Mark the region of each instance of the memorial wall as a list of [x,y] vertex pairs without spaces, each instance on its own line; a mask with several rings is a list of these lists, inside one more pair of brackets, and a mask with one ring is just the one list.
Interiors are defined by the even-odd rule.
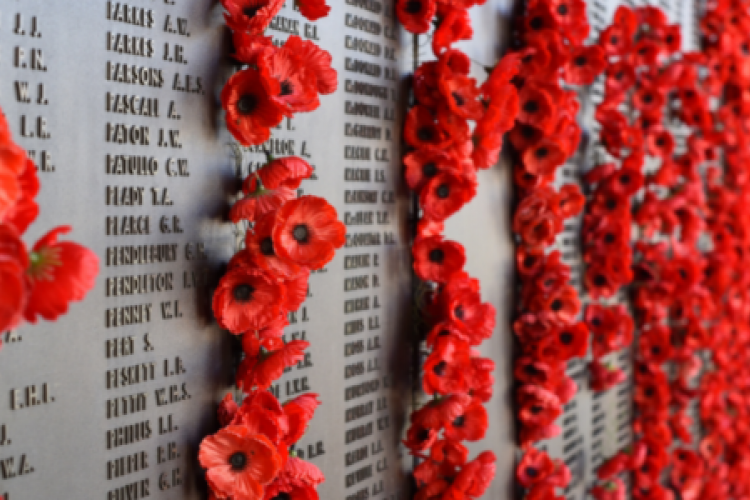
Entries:
[[[321,499],[411,499],[414,459],[402,444],[411,410],[427,401],[418,390],[414,349],[420,349],[412,326],[413,284],[410,247],[415,220],[413,199],[403,182],[403,121],[410,102],[409,76],[419,63],[432,59],[428,42],[403,31],[394,15],[394,0],[329,0],[331,14],[313,24],[288,0],[266,32],[278,46],[292,34],[315,42],[332,54],[339,91],[321,97],[317,111],[284,119],[264,145],[241,147],[226,129],[219,93],[238,67],[220,3],[214,0],[1,0],[0,5],[0,102],[15,138],[39,167],[41,217],[28,232],[32,241],[62,222],[74,227],[71,236],[97,253],[101,268],[94,290],[56,323],[42,322],[0,334],[0,500],[70,498],[113,500],[207,499],[208,489],[197,456],[201,440],[218,429],[217,405],[235,386],[234,376],[243,353],[239,342],[216,324],[211,309],[212,294],[231,257],[244,246],[245,223],[232,224],[227,216],[245,178],[273,157],[298,156],[312,164],[314,173],[297,192],[325,197],[347,227],[346,243],[330,263],[310,276],[307,298],[299,311],[290,313],[283,340],[309,340],[306,356],[269,389],[282,402],[312,391],[322,402],[295,452],[324,471],[327,480],[318,489]],[[506,154],[495,167],[482,172],[477,198],[446,225],[445,236],[467,245],[467,271],[482,280],[484,299],[497,308],[497,328],[480,353],[496,362],[494,396],[486,406],[491,424],[485,439],[470,445],[471,454],[491,449],[497,457],[497,476],[483,498],[512,498],[517,436],[513,412],[513,317],[515,252],[511,231],[513,164]],[[584,498],[599,464],[630,441],[632,380],[605,395],[586,389],[584,361],[569,363],[567,373],[582,388],[561,416],[562,435],[539,444],[572,469],[567,498]],[[481,80],[512,43],[512,23],[520,8],[513,0],[491,0],[471,10],[474,38],[457,45],[473,59],[472,75]],[[603,93],[601,80],[580,96],[584,139],[575,157],[558,173],[558,182],[581,183],[581,176],[598,160],[586,138],[599,132],[592,114]],[[556,244],[574,273],[572,281],[581,292],[580,219],[569,221]],[[681,23],[693,47],[695,10],[678,0],[663,2],[673,23]],[[588,2],[592,41],[610,21],[619,2]],[[613,363],[627,370],[632,364],[632,352],[625,349]]]

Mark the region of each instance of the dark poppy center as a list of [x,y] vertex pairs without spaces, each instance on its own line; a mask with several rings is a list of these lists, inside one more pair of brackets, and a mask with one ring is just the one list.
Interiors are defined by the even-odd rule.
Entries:
[[535,113],[539,110],[539,106],[537,102],[535,101],[529,101],[525,103],[523,108],[526,113]]
[[617,45],[619,42],[619,37],[617,36],[611,36],[610,39],[610,43],[613,45]]
[[608,210],[613,210],[617,208],[617,202],[615,199],[611,198],[610,198],[606,201],[605,205]]
[[538,148],[535,152],[535,157],[539,159],[543,159],[547,157],[549,153],[548,149],[545,147],[540,147],[542,148]]
[[688,276],[686,271],[684,269],[680,269],[678,272],[680,276],[683,280],[687,279]]
[[526,475],[529,477],[533,478],[537,477],[539,472],[538,472],[537,468],[533,467],[527,467],[525,470]]
[[464,311],[462,306],[459,306],[455,308],[454,313],[456,317],[460,320],[463,320],[464,318]]
[[621,184],[625,184],[626,185],[630,183],[631,179],[630,175],[626,174],[625,174],[621,176],[620,179]]
[[607,283],[606,277],[602,275],[597,275],[594,279],[594,284],[598,287],[602,287],[606,285]]
[[243,13],[246,17],[251,18],[252,18],[264,7],[262,6],[248,6],[243,9]]
[[581,67],[586,65],[587,61],[587,60],[586,56],[581,55],[577,57],[576,57],[574,61],[577,66]]
[[457,92],[453,92],[452,95],[455,101],[458,106],[462,106],[466,103],[465,102],[464,98]]
[[435,163],[431,162],[424,165],[422,170],[424,176],[429,178],[433,177],[438,174],[438,169]]
[[614,242],[616,238],[615,237],[612,233],[607,233],[604,238],[605,243],[606,243],[610,244]]
[[568,332],[564,332],[564,333],[560,335],[560,340],[562,344],[566,345],[570,345],[573,341],[574,337],[573,334],[572,334]]
[[649,104],[653,102],[653,97],[651,94],[647,94],[643,96],[643,101],[647,104]]
[[411,14],[417,14],[421,12],[422,8],[422,0],[410,0],[405,3],[404,9],[406,13]]
[[424,127],[419,129],[417,133],[417,137],[422,141],[431,141],[433,138],[433,132],[431,128]]
[[247,457],[245,453],[241,452],[237,452],[230,456],[229,461],[233,471],[240,471],[244,470],[247,465]]
[[566,15],[569,13],[569,9],[568,5],[564,4],[563,4],[559,6],[558,5],[557,11],[559,15]]
[[658,346],[653,346],[651,350],[652,354],[657,355],[659,355],[661,351],[661,348]]
[[248,115],[252,113],[256,109],[258,102],[257,96],[247,94],[249,95],[244,95],[238,100],[237,105],[237,109],[240,114],[244,115]]
[[659,147],[663,147],[664,146],[666,141],[665,140],[663,137],[659,137],[661,138],[657,139],[656,143]]
[[542,412],[543,411],[543,407],[539,405],[535,405],[531,407],[530,410],[532,414],[536,415]]
[[419,441],[427,441],[430,437],[430,431],[427,429],[423,429],[418,433],[417,437]]
[[285,96],[292,95],[293,93],[293,87],[292,83],[288,80],[285,80],[281,82],[281,90],[280,94],[281,96]]
[[263,239],[260,243],[260,250],[263,255],[268,256],[274,256],[274,249],[272,239],[270,236]]
[[307,243],[309,236],[309,230],[307,226],[303,224],[295,226],[293,233],[293,237],[297,242],[302,243]]
[[253,287],[247,284],[240,284],[233,289],[233,295],[236,300],[240,302],[246,302],[250,300],[254,291]]
[[443,184],[438,187],[438,188],[436,192],[439,199],[445,199],[449,197],[450,193],[450,189],[448,185],[447,184]]
[[645,395],[648,397],[650,397],[654,395],[654,389],[650,387],[649,388],[645,390]]
[[529,268],[535,265],[537,259],[533,256],[526,256],[524,259],[523,263],[524,267]]
[[438,264],[442,263],[445,257],[444,252],[443,250],[438,248],[439,249],[434,249],[430,252],[429,257],[430,261]]
[[447,363],[445,361],[441,361],[433,367],[433,371],[436,375],[440,377],[443,376],[447,367]]
[[292,498],[289,494],[289,493],[284,492],[280,492],[280,493],[271,499],[272,500],[292,500]]
[[465,417],[462,415],[461,415],[454,420],[452,424],[455,427],[461,427],[464,425],[465,421]]
[[533,139],[535,136],[535,130],[532,126],[524,125],[521,129],[521,133],[525,139]]
[[542,17],[541,16],[537,16],[533,18],[532,18],[529,24],[530,27],[534,30],[540,30],[544,28],[544,21]]
[[551,310],[556,311],[554,312],[560,311],[563,307],[563,302],[559,299],[555,299],[551,304],[550,306]]
[[446,329],[444,329],[440,331],[439,336],[449,336],[450,334],[450,332]]

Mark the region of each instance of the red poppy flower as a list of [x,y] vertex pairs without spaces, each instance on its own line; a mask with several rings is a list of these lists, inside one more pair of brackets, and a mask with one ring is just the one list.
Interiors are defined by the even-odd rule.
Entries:
[[297,5],[301,14],[309,20],[314,21],[327,16],[329,14],[331,7],[326,4],[326,0],[297,0],[296,6]]
[[221,0],[222,4],[227,11],[225,17],[227,24],[232,30],[247,32],[251,34],[261,34],[267,28],[274,16],[276,16],[283,6],[283,0]]
[[610,64],[606,69],[607,78],[605,84],[605,90],[608,100],[614,100],[624,97],[625,93],[635,85],[636,79],[635,69],[628,60],[624,59]]
[[436,176],[442,172],[450,172],[458,174],[462,171],[457,157],[444,151],[432,149],[418,149],[406,155],[403,161],[406,167],[405,177],[408,185],[411,189],[418,192],[422,190],[424,185]]
[[317,88],[319,93],[325,95],[331,94],[336,91],[338,84],[338,78],[337,71],[332,68],[332,57],[330,53],[320,47],[310,40],[303,40],[299,36],[291,35],[284,44],[284,49],[290,53],[296,55],[298,65],[303,66],[310,74],[315,75],[317,82]]
[[283,410],[287,419],[288,429],[284,439],[288,444],[293,444],[299,441],[307,430],[309,421],[313,418],[315,411],[320,404],[318,400],[318,395],[313,393],[307,393],[297,397],[283,405]]
[[584,322],[578,322],[560,328],[556,334],[556,336],[561,352],[562,360],[567,361],[574,358],[581,358],[585,356],[588,349],[588,337],[589,331]]
[[675,146],[675,141],[671,133],[666,130],[655,130],[648,134],[646,144],[646,152],[652,156],[664,159],[671,159]]
[[423,426],[413,422],[407,431],[407,436],[403,443],[412,453],[425,451],[431,448],[438,438],[438,429]]
[[419,221],[417,227],[417,237],[421,238],[424,237],[428,237],[437,235],[441,235],[444,231],[444,221],[440,220],[436,220],[428,218],[422,217]]
[[553,175],[557,169],[565,163],[567,156],[564,151],[559,142],[550,138],[543,138],[532,147],[523,152],[522,157],[525,169],[532,174],[537,175]]
[[442,395],[460,393],[467,391],[470,362],[468,345],[450,337],[445,337],[440,339],[432,353],[427,358],[424,363],[423,390],[428,394],[438,393]]
[[434,55],[439,55],[446,50],[448,50],[453,43],[460,40],[470,40],[473,35],[473,30],[471,26],[471,20],[467,10],[456,8],[450,10],[439,22],[437,28],[433,34],[432,45]]
[[444,431],[446,439],[458,441],[477,441],[481,439],[485,436],[488,425],[488,415],[486,410],[480,400],[472,399],[470,403],[462,408],[462,411],[452,420],[446,423]]
[[583,209],[585,202],[585,198],[576,184],[567,184],[562,186],[559,192],[558,203],[562,217],[567,218],[578,215]]
[[596,45],[587,46],[573,47],[571,52],[571,56],[564,70],[564,77],[567,82],[574,85],[588,85],[592,84],[597,76],[606,68],[607,64],[604,50],[600,47]]
[[554,126],[557,119],[557,115],[551,95],[538,84],[529,82],[524,85],[519,92],[520,108],[517,118],[519,122],[529,125],[546,133],[550,132]]
[[589,363],[589,372],[591,376],[590,385],[592,390],[600,392],[605,391],[621,383],[627,379],[627,375],[620,369],[605,365],[596,359]]
[[19,182],[19,178],[27,167],[27,157],[25,151],[13,141],[7,121],[0,109],[0,221],[6,216],[7,212],[18,200],[21,195],[21,187]]
[[464,271],[452,275],[438,298],[438,302],[442,308],[442,311],[450,321],[473,333],[475,335],[486,339],[490,337],[494,328],[496,312],[494,306],[488,303],[482,303],[478,281],[469,277]]
[[413,248],[414,268],[417,275],[422,280],[443,283],[447,282],[451,275],[462,270],[466,260],[465,251],[461,244],[451,241],[444,241],[441,236],[416,239]]
[[83,300],[88,291],[94,287],[99,268],[99,260],[94,252],[74,242],[58,242],[58,236],[71,232],[70,226],[61,226],[50,231],[37,242],[29,255],[30,265],[27,271],[27,278],[30,290],[24,316],[29,323],[36,323],[38,315],[51,321],[66,313],[70,302]]
[[519,440],[519,444],[522,448],[526,448],[535,443],[541,441],[555,438],[562,433],[562,428],[553,423],[540,427],[536,426],[528,426],[522,427]]
[[605,52],[609,56],[621,56],[628,52],[633,42],[632,37],[622,25],[612,24],[600,33],[598,41],[599,45]]
[[284,46],[280,49],[266,49],[258,58],[258,66],[261,72],[263,85],[270,98],[287,117],[292,117],[294,112],[308,112],[317,109],[320,104],[317,91],[317,79],[314,74],[308,72],[305,66],[300,66],[298,56]]
[[427,32],[430,28],[432,20],[436,13],[437,5],[435,0],[398,0],[396,6],[396,13],[401,24],[407,31],[418,34]]
[[479,99],[480,95],[480,91],[476,84],[476,80],[467,76],[459,74],[452,74],[438,79],[438,88],[443,97],[443,100],[447,105],[450,111],[463,118],[471,120],[477,120],[482,116],[484,109],[482,103]]
[[221,430],[216,434],[205,438],[201,444],[199,452],[199,460],[203,468],[208,470],[206,477],[211,488],[220,499],[230,497],[237,500],[259,500],[263,498],[264,486],[272,482],[281,470],[282,461],[274,446],[265,436],[250,434],[246,427],[232,425]]
[[297,277],[301,270],[300,266],[293,262],[279,257],[276,252],[274,246],[274,242],[272,237],[276,219],[276,213],[268,213],[259,219],[256,223],[253,231],[248,231],[246,238],[246,248],[252,262],[261,269],[280,280],[289,280]]
[[436,114],[428,107],[422,105],[418,105],[411,108],[407,115],[404,136],[408,144],[418,149],[423,148],[433,148],[443,150],[451,144],[452,139],[449,133],[438,120]]
[[271,384],[282,376],[284,369],[293,366],[304,359],[305,351],[309,346],[309,342],[298,340],[294,340],[285,344],[277,339],[267,339],[261,342],[253,334],[248,334],[243,337],[243,349],[246,355],[241,363],[236,376],[237,385],[247,393],[254,388],[261,390],[267,389]]
[[39,207],[34,199],[38,193],[40,186],[36,171],[36,167],[31,159],[27,159],[24,171],[18,176],[17,181],[20,191],[17,201],[5,213],[4,217],[0,217],[0,222],[13,226],[19,234],[23,234],[29,226],[37,217],[39,213]]
[[431,178],[420,193],[420,205],[424,212],[424,217],[432,220],[443,221],[455,213],[476,195],[477,182],[475,178],[467,175],[461,175],[448,172],[443,172]]
[[484,495],[487,489],[494,478],[496,471],[496,457],[494,452],[486,451],[479,454],[476,459],[465,465],[458,473],[453,484],[452,489],[465,494],[467,499],[478,498]]
[[529,488],[544,481],[546,477],[552,474],[555,469],[555,464],[545,451],[541,451],[532,447],[527,449],[524,455],[516,469],[516,477],[519,483],[526,488]]
[[491,101],[509,90],[508,86],[516,75],[519,73],[521,66],[521,54],[517,53],[507,53],[499,61],[492,70],[485,81],[480,87],[485,98]]
[[262,77],[256,69],[247,69],[236,73],[231,77],[223,89],[221,95],[222,106],[226,112],[226,123],[229,130],[240,143],[246,146],[263,144],[270,136],[270,128],[280,123],[283,117],[282,111],[265,90]]
[[271,36],[254,35],[241,31],[235,31],[232,36],[234,51],[233,57],[240,62],[253,66],[257,66],[259,56],[265,52],[265,49],[276,49]]
[[342,222],[338,220],[336,209],[322,198],[311,196],[304,196],[298,199],[287,202],[277,213],[273,234],[274,249],[280,258],[290,261],[312,270],[320,269],[333,259],[335,250],[343,246],[346,241],[346,228]]
[[555,240],[556,235],[562,231],[563,223],[557,204],[557,194],[550,187],[543,187],[535,190],[523,199],[514,213],[513,230],[520,237],[524,244],[534,248],[551,245]]
[[443,439],[436,442],[430,449],[430,458],[435,461],[441,463],[449,465],[447,466],[459,467],[466,463],[468,456],[468,450],[464,445],[459,442],[450,440]]
[[225,329],[236,335],[252,330],[261,330],[278,318],[281,313],[283,304],[285,300],[285,290],[283,286],[271,278],[261,270],[242,265],[230,269],[221,279],[213,298],[213,310],[218,323]]
[[26,285],[25,274],[30,264],[25,245],[16,232],[11,226],[0,224],[0,280],[3,285],[0,289],[0,331],[4,332],[13,329],[21,322],[27,302],[29,292]]
[[227,393],[222,401],[219,405],[217,412],[219,422],[222,427],[229,425],[234,419],[239,407],[235,401],[231,393]]
[[517,93],[512,85],[508,85],[508,91],[498,96],[494,96],[485,112],[477,122],[473,135],[474,149],[472,153],[472,159],[477,169],[489,168],[498,162],[503,143],[503,135],[512,128],[519,111],[519,102]]
[[523,385],[518,392],[518,400],[520,408],[518,415],[519,420],[526,426],[543,427],[550,425],[562,414],[562,409],[559,398],[552,392],[543,388],[530,385]]
[[237,223],[242,219],[252,221],[269,212],[277,210],[286,202],[296,197],[296,190],[304,179],[309,178],[314,171],[308,162],[298,157],[286,157],[271,161],[256,172],[248,176],[243,183],[242,190],[245,197],[234,204],[230,211],[230,220]]

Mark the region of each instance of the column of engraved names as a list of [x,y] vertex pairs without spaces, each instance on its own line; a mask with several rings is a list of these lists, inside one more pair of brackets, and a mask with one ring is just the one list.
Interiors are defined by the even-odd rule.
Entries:
[[[101,128],[107,153],[100,161],[107,180],[102,197],[104,204],[104,233],[107,243],[104,265],[106,308],[102,316],[106,334],[103,349],[108,365],[102,381],[107,393],[103,401],[106,419],[104,476],[108,479],[107,500],[159,497],[159,492],[182,487],[191,452],[173,436],[182,424],[177,414],[180,403],[191,398],[185,377],[187,367],[181,357],[164,352],[168,345],[164,338],[173,322],[191,313],[175,295],[179,290],[205,287],[208,273],[195,263],[207,259],[202,243],[183,241],[184,226],[178,212],[181,200],[173,196],[190,178],[190,165],[181,134],[181,106],[187,98],[198,99],[205,95],[200,76],[189,74],[185,45],[189,42],[190,26],[172,0],[144,0],[127,3],[108,1],[103,12],[106,28],[100,43],[106,57],[103,69],[106,91],[102,101],[106,118]],[[173,265],[182,260],[187,265],[182,270]]]
[[343,375],[347,381],[345,392],[345,483],[347,500],[360,500],[382,496],[392,498],[395,492],[385,490],[383,475],[388,473],[388,460],[386,448],[393,440],[388,437],[395,430],[391,428],[390,402],[386,391],[390,383],[383,351],[386,336],[395,333],[382,331],[383,318],[390,314],[382,305],[391,302],[382,296],[380,286],[384,279],[383,270],[386,247],[397,243],[394,228],[395,193],[393,187],[395,172],[391,167],[392,153],[398,133],[394,128],[396,97],[397,67],[395,53],[396,37],[391,2],[378,1],[366,2],[347,0],[348,11],[345,15],[344,45],[345,53],[344,70],[340,77],[345,91],[344,156],[344,221],[347,226],[347,241],[344,253],[344,327],[346,364]]
[[[10,68],[2,70],[4,74],[14,74],[13,78],[7,80],[3,92],[14,100],[19,110],[17,117],[8,118],[14,137],[36,163],[41,182],[46,182],[55,170],[53,162],[52,127],[47,118],[50,102],[47,91],[47,86],[50,80],[48,74],[48,63],[45,58],[50,40],[43,38],[42,28],[47,20],[38,13],[3,11],[0,15],[1,28],[12,35],[12,46],[5,49],[10,55]],[[19,499],[24,487],[24,478],[40,476],[32,462],[33,458],[24,451],[24,443],[11,438],[20,429],[0,420],[0,500]],[[9,393],[4,396],[12,414],[39,412],[45,407],[55,403],[56,396],[52,395],[50,382],[31,377],[18,387],[11,387]],[[21,349],[22,335],[15,331],[3,332],[4,349]],[[14,420],[16,426],[20,425],[21,418]]]

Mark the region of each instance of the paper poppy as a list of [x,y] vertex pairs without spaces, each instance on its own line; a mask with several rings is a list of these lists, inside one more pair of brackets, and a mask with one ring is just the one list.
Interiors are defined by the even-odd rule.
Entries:
[[407,113],[404,137],[408,144],[416,148],[427,148],[444,149],[451,144],[452,140],[450,135],[444,127],[437,119],[437,115],[429,108],[425,106],[419,105],[414,107]]
[[403,161],[406,168],[405,176],[407,184],[413,191],[421,192],[425,184],[442,172],[461,173],[462,169],[457,156],[440,150],[430,149],[418,149],[411,152],[405,156]]
[[342,247],[346,241],[346,228],[342,222],[338,220],[336,209],[321,198],[309,195],[288,202],[278,211],[273,231],[273,239],[274,249],[277,254],[281,258],[312,270],[320,269],[333,259],[336,249]]
[[462,40],[469,40],[473,35],[473,30],[471,26],[471,20],[467,10],[458,8],[452,8],[439,22],[437,28],[433,34],[432,43],[433,54],[439,55],[450,47],[454,42]]
[[443,221],[455,213],[466,203],[476,195],[477,181],[467,175],[448,172],[442,172],[431,178],[425,185],[420,194],[420,205],[424,212],[425,217],[432,220]]
[[252,330],[260,330],[273,322],[280,315],[285,298],[285,290],[283,286],[271,278],[261,270],[247,266],[237,266],[229,270],[221,279],[213,297],[213,310],[218,323],[225,329],[236,335]]
[[304,65],[300,65],[297,56],[284,46],[279,50],[271,49],[265,50],[258,58],[257,62],[262,78],[263,85],[268,95],[285,116],[291,118],[295,112],[308,112],[317,109],[320,104],[317,89],[317,79],[314,74],[310,73]]
[[464,247],[456,242],[444,240],[439,236],[416,239],[413,247],[414,267],[416,274],[420,279],[442,283],[447,282],[451,275],[462,270],[466,260]]
[[396,14],[399,20],[406,30],[412,33],[426,33],[430,28],[430,24],[436,13],[437,7],[436,0],[398,0],[396,6]]
[[222,106],[226,112],[226,123],[229,130],[240,143],[246,146],[261,144],[270,138],[270,128],[280,123],[283,117],[282,109],[276,104],[265,89],[259,70],[247,69],[236,73],[232,76],[222,90],[221,97]]
[[94,252],[76,243],[67,241],[57,241],[60,235],[69,233],[73,228],[67,226],[62,226],[50,231],[37,242],[29,255],[30,265],[26,272],[30,290],[24,316],[29,323],[36,323],[39,316],[47,320],[55,320],[61,315],[67,313],[70,302],[83,300],[87,293],[94,287],[99,268],[99,260]]
[[25,275],[30,263],[26,248],[19,236],[11,226],[0,224],[0,277],[4,286],[0,290],[0,331],[8,331],[18,326],[23,319],[23,315],[28,298],[28,290]]
[[39,207],[34,198],[39,193],[40,185],[36,171],[36,166],[31,159],[27,159],[24,170],[16,179],[20,191],[16,202],[6,211],[4,216],[0,216],[0,223],[8,224],[14,227],[19,234],[23,234],[37,217],[39,213]]
[[596,45],[589,46],[573,47],[571,52],[571,56],[564,70],[564,78],[568,83],[576,85],[589,85],[594,82],[595,78],[604,70],[607,65],[604,49]]
[[297,0],[296,6],[297,5],[301,14],[309,20],[314,21],[327,16],[329,14],[331,7],[326,4],[326,0]]
[[[274,382],[283,375],[284,369],[293,366],[304,359],[305,351],[309,345],[307,341],[294,340],[284,344],[276,339],[272,342],[264,341],[258,341],[252,334],[248,334],[243,337],[243,349],[246,355],[241,363],[236,375],[237,385],[247,393],[254,388],[265,390]],[[269,344],[270,350],[263,346]]]
[[225,14],[226,23],[232,30],[236,31],[247,32],[251,34],[261,34],[268,26],[283,6],[283,0],[222,0],[222,4],[227,11]]
[[199,460],[203,468],[208,470],[206,477],[211,488],[219,498],[229,497],[239,500],[259,500],[263,498],[264,486],[272,482],[280,471],[282,463],[274,445],[265,436],[250,434],[244,426],[228,426],[217,433],[204,439],[199,450]]
[[486,410],[479,400],[471,400],[454,419],[446,423],[444,431],[446,438],[457,441],[477,441],[481,439],[485,436],[488,425],[488,415]]
[[246,240],[246,248],[252,263],[272,276],[276,277],[280,280],[287,280],[296,278],[301,270],[300,266],[292,261],[280,258],[275,251],[273,238],[272,236],[276,221],[276,213],[268,213],[259,219],[255,225],[253,231],[247,233]]

